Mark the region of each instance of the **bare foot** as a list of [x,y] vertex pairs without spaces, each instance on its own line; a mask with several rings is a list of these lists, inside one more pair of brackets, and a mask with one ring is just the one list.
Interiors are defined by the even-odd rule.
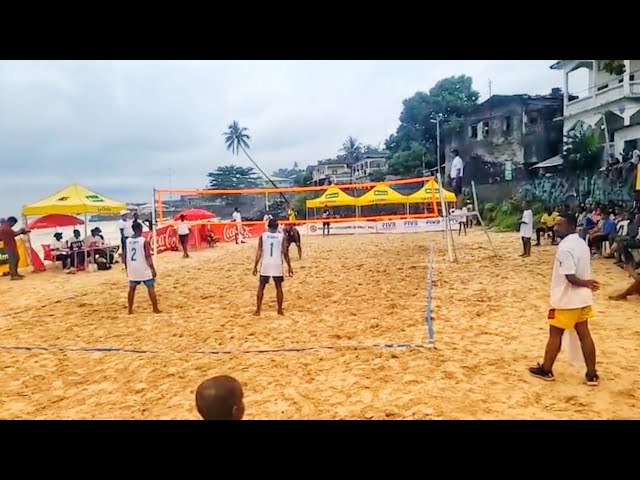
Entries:
[[285,315],[284,314],[284,312],[281,308],[280,310],[278,310],[277,314],[281,316]]
[[158,314],[162,313],[161,310],[157,309],[155,309],[154,308],[153,313]]
[[15,281],[18,280],[22,280],[25,278],[22,276],[16,276],[18,277],[13,277],[9,280]]
[[527,255],[523,253],[524,254],[520,254],[519,257],[523,258],[524,257]]
[[133,314],[133,310],[128,310],[128,314],[131,315]]
[[259,310],[258,310],[254,312],[253,315],[254,316],[259,317],[261,314]]

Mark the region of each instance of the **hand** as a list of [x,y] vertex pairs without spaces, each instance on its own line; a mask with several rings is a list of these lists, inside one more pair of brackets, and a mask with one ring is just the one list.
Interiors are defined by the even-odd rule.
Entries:
[[257,268],[258,267],[254,267],[253,272],[253,276],[257,276],[258,273]]
[[595,280],[587,280],[586,283],[587,288],[588,288],[595,292],[599,290],[600,288],[600,283]]
[[292,268],[290,266],[288,269],[288,273],[289,277],[293,277],[294,273]]
[[155,279],[157,276],[157,272],[156,274],[155,268],[152,272],[152,277]]

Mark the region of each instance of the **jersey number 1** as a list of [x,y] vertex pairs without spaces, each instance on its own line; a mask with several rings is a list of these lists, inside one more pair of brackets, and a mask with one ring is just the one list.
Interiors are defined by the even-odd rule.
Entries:
[[274,243],[275,242],[271,242],[270,245],[270,257],[273,257]]

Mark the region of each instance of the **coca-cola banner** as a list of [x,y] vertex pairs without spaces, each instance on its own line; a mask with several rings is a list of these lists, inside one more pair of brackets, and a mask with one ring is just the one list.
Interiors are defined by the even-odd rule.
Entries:
[[[237,225],[233,223],[214,223],[206,225],[191,225],[189,239],[189,246],[197,248],[204,248],[207,242],[207,233],[210,231],[215,237],[218,242],[235,242],[238,229]],[[166,226],[157,229],[157,242],[158,254],[170,251],[176,251],[180,250],[179,241],[176,229],[172,226]],[[257,224],[242,224],[242,233],[243,239],[255,238],[265,232],[265,224],[261,222]],[[153,232],[143,232],[143,237],[149,240],[153,249]]]
[[[171,226],[167,226],[156,229],[157,237],[157,253],[163,253],[169,251],[178,251],[179,242],[176,230]],[[150,241],[152,249],[154,244],[153,236],[153,232],[147,231],[142,233],[143,237]]]
[[[236,234],[238,230],[238,225],[231,223],[219,223],[217,224],[212,224],[211,229],[216,238],[217,241],[222,242],[236,242]],[[261,222],[256,224],[242,224],[242,235],[244,239],[256,238],[266,231],[265,224]]]

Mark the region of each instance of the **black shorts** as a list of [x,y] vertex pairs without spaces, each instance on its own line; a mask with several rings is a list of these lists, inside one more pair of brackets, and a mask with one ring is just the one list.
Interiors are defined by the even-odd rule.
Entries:
[[453,190],[454,194],[458,195],[462,194],[462,180],[461,178],[459,179],[453,179]]
[[180,242],[183,246],[188,243],[189,234],[184,234],[186,235],[179,235]]
[[269,283],[270,279],[273,278],[275,284],[278,285],[283,283],[284,281],[284,276],[275,276],[277,277],[264,276],[260,275],[260,283],[261,285],[265,285]]

